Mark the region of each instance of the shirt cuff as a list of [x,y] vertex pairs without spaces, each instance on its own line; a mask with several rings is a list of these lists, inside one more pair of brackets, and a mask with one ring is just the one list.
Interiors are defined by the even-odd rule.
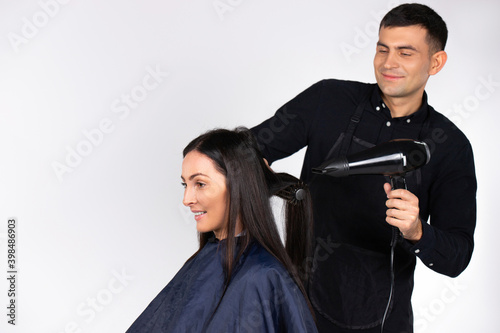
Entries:
[[409,241],[405,240],[405,248],[410,252],[417,256],[426,266],[431,267],[434,265],[432,255],[434,251],[436,240],[435,229],[426,222],[422,222],[422,231],[423,233],[421,238],[418,242],[414,244]]

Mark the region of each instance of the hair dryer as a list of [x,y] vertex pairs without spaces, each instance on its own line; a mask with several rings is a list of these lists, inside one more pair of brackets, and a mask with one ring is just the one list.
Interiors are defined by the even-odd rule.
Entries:
[[356,175],[377,174],[390,176],[393,189],[400,188],[397,182],[402,181],[404,185],[404,178],[400,178],[407,172],[419,168],[427,164],[430,159],[430,151],[426,143],[409,139],[396,139],[345,157],[336,158],[326,161],[319,166],[312,169],[312,173],[322,174],[337,177],[341,177],[351,175]]

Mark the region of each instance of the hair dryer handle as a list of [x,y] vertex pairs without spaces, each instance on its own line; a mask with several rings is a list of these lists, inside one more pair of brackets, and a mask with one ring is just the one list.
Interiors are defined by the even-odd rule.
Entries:
[[391,176],[390,177],[390,182],[392,189],[392,190],[399,189],[407,189],[406,181],[404,175],[393,175]]

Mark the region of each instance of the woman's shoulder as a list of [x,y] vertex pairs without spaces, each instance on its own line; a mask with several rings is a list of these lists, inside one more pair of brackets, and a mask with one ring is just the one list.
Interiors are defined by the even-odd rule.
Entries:
[[[261,331],[272,332],[276,331],[297,332],[316,332],[315,324],[303,294],[286,269],[284,265],[261,245],[254,242],[248,249],[246,256],[234,278],[231,282],[220,310],[219,314],[228,318],[240,317],[240,327],[252,327],[252,331]],[[229,322],[229,320],[219,320],[219,322]],[[229,329],[228,331],[236,331]]]
[[288,272],[284,265],[260,244],[257,242],[253,242],[247,252],[241,267],[240,269],[242,270],[250,281],[254,281],[262,285],[268,283],[274,284],[277,281],[282,280],[292,281]]

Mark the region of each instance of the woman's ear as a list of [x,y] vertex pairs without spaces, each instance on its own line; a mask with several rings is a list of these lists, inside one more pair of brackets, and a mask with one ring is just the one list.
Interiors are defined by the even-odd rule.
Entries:
[[438,73],[444,66],[447,60],[447,53],[444,51],[439,51],[437,52],[431,56],[431,66],[429,71],[429,75],[434,75]]

